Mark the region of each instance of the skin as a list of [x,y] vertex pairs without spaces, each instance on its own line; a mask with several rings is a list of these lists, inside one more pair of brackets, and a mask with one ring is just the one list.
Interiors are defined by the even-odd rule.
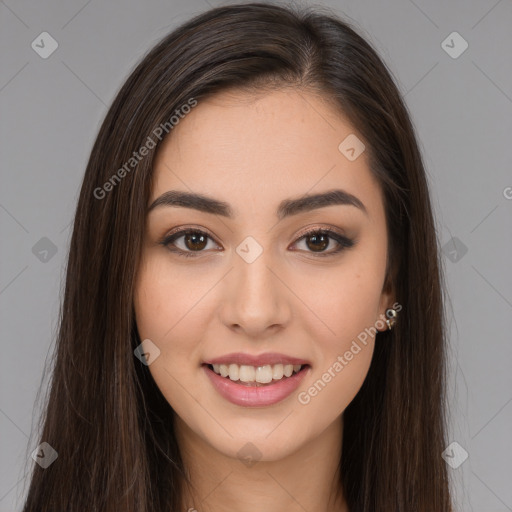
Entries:
[[[134,304],[140,340],[150,339],[162,352],[149,366],[153,378],[176,413],[175,430],[193,488],[186,488],[183,509],[252,512],[349,510],[339,487],[337,469],[342,447],[343,412],[357,394],[367,374],[376,340],[371,335],[354,358],[307,404],[299,403],[297,393],[307,391],[350,347],[359,334],[378,321],[395,300],[391,292],[384,289],[387,243],[385,215],[381,190],[369,170],[365,151],[351,162],[337,149],[340,142],[355,131],[348,121],[319,96],[292,88],[258,94],[227,90],[199,103],[163,141],[155,161],[153,187],[149,204],[170,189],[204,194],[229,203],[236,215],[231,219],[183,207],[157,207],[148,214],[142,259],[136,282]],[[277,352],[309,360],[312,366],[297,391],[273,406],[252,408],[233,405],[215,391],[201,366],[205,360],[232,352],[256,353]],[[331,205],[277,221],[276,208],[282,200],[334,189],[338,187],[360,198],[368,214],[351,205]],[[179,226],[209,231],[213,236],[195,257],[183,258],[157,242]],[[320,256],[310,238],[299,240],[304,228],[334,228],[357,241],[355,245],[331,256]],[[248,235],[254,238],[264,251],[253,263],[247,263],[235,250]],[[260,459],[248,468],[236,453],[249,442],[257,447]],[[174,242],[174,247],[193,253],[195,245],[183,236]],[[339,244],[332,238],[323,253],[332,252]]]

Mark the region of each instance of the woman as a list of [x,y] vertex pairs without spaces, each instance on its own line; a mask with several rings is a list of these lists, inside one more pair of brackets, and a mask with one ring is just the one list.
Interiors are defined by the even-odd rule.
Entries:
[[35,463],[24,511],[66,510],[125,511],[231,510],[388,511],[450,512],[448,473],[441,455],[446,446],[444,401],[445,361],[442,280],[435,229],[425,172],[409,115],[389,72],[374,50],[348,24],[329,13],[258,3],[214,8],[173,31],[144,57],[118,93],[101,127],[86,170],[75,217],[52,383],[39,440],[42,458],[52,449],[53,461],[46,467]]

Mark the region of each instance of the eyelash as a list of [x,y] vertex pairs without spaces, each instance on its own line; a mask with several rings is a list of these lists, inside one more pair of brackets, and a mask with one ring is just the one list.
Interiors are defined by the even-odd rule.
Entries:
[[[315,235],[326,235],[337,242],[338,246],[334,251],[328,252],[321,252],[307,251],[316,256],[323,257],[333,256],[355,245],[357,241],[346,237],[333,230],[324,228],[315,228],[301,234],[295,243],[297,243],[305,238]],[[181,249],[171,248],[170,245],[178,239],[189,234],[197,234],[204,235],[216,243],[212,236],[210,236],[207,232],[193,228],[186,228],[171,233],[158,242],[170,251],[181,257],[198,257],[201,252],[205,250],[197,251],[185,251]]]

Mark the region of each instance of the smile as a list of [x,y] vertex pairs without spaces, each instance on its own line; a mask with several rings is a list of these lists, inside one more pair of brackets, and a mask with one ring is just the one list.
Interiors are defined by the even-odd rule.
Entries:
[[216,374],[229,379],[235,382],[239,382],[249,386],[270,385],[285,378],[291,377],[294,373],[298,373],[304,365],[281,364],[257,366],[241,365],[232,363],[230,364],[214,364],[209,366]]

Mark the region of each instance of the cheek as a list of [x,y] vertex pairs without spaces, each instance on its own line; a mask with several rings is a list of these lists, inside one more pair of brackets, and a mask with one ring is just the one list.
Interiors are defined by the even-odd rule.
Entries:
[[171,301],[171,296],[166,294],[166,288],[165,283],[162,278],[162,274],[152,261],[142,264],[139,273],[135,289],[134,298],[134,305],[137,327],[141,340],[148,338],[158,345],[165,331],[166,323],[169,330],[166,312],[166,308],[172,306]]
[[179,370],[184,366],[178,362],[187,356],[179,354],[184,351],[184,343],[180,344],[179,329],[181,327],[179,319],[185,317],[188,301],[184,300],[184,295],[175,293],[179,285],[175,278],[171,280],[169,276],[157,259],[153,258],[143,265],[139,273],[134,295],[134,308],[138,333],[141,341],[149,339],[157,346],[160,351],[159,355],[148,367],[154,381],[170,405],[174,408],[179,407],[180,395],[180,382],[184,379]]
[[325,272],[314,277],[302,281],[300,295],[306,297],[308,305],[316,318],[316,324],[322,326],[314,339],[318,339],[318,334],[324,333],[321,337],[330,353],[329,346],[335,349],[339,349],[350,340],[356,337],[367,328],[374,326],[379,316],[379,310],[384,274],[380,264],[373,261],[368,262],[366,258],[358,255],[353,261],[335,268],[329,273]]
[[190,378],[190,372],[195,363],[200,368],[201,342],[204,332],[204,325],[208,317],[206,296],[208,291],[215,283],[212,277],[198,273],[193,276],[185,270],[170,266],[168,262],[158,255],[150,255],[141,266],[134,293],[134,307],[138,332],[141,340],[149,339],[160,349],[160,356],[148,367],[158,386],[171,403],[179,391],[181,383]]
[[152,339],[156,344],[165,346],[184,323],[190,326],[189,314],[194,312],[195,306],[199,305],[201,290],[196,281],[190,281],[190,274],[185,275],[178,268],[171,268],[162,256],[149,254],[142,266],[137,281],[134,297],[134,306],[137,324],[141,339],[148,338]]
[[318,295],[315,299],[315,308],[323,322],[320,329],[318,320],[309,323],[310,339],[315,340],[314,351],[317,364],[308,380],[307,387],[298,397],[299,402],[311,418],[320,418],[314,422],[321,425],[335,420],[346,408],[358,393],[368,373],[374,349],[376,331],[374,329],[376,319],[374,313],[378,306],[380,293],[373,283],[362,277],[353,276],[352,279],[333,280],[329,282],[325,296]]
[[299,400],[311,414],[326,414],[331,421],[344,410],[357,394],[368,373],[373,354],[381,293],[384,276],[384,258],[377,257],[378,251],[355,254],[328,273],[324,272],[302,281],[300,295],[308,298],[307,303],[314,314],[303,316],[309,339],[314,340],[315,359],[318,363],[311,376],[307,388]]

